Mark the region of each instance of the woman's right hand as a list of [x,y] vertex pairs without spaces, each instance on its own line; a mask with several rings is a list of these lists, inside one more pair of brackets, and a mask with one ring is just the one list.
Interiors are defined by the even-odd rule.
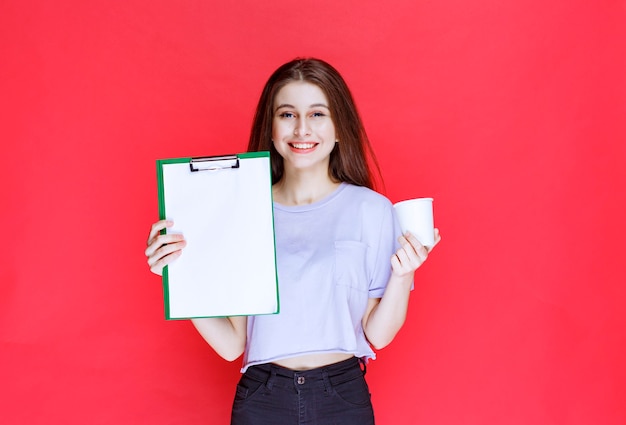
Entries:
[[170,220],[160,220],[152,225],[147,242],[147,247],[145,251],[147,258],[147,262],[152,272],[158,275],[162,275],[162,271],[165,266],[179,257],[182,253],[182,249],[186,246],[186,242],[182,234],[161,234],[160,231],[175,224]]

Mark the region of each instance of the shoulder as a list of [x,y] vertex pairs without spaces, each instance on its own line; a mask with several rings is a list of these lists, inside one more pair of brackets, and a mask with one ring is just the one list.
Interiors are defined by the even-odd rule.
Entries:
[[351,202],[368,204],[370,206],[376,206],[383,209],[390,209],[392,205],[391,201],[385,196],[373,190],[366,187],[353,185],[352,184],[344,183],[345,187],[344,191]]

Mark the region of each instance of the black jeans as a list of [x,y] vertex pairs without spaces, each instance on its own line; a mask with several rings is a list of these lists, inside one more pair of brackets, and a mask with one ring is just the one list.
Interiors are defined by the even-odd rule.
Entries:
[[365,378],[365,366],[356,357],[345,361],[315,369],[303,371],[295,371],[272,364],[266,364],[249,367],[238,383],[232,411],[231,425],[353,425],[374,425],[374,418],[369,390]]

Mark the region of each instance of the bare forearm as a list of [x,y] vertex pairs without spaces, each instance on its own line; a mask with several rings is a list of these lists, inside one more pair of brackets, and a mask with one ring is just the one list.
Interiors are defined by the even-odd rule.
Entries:
[[244,351],[246,340],[246,329],[247,319],[244,315],[237,317],[213,318],[192,319],[192,322],[198,331],[208,344],[222,357],[229,361],[237,359]]
[[365,324],[364,329],[366,335],[370,343],[377,349],[383,348],[391,342],[404,323],[406,318],[412,280],[412,276],[404,277],[391,276],[384,295],[370,313]]
[[370,343],[377,349],[381,348],[389,344],[403,325],[406,318],[411,287],[415,270],[420,267],[427,258],[430,251],[441,239],[438,229],[434,229],[435,237],[435,244],[429,249],[422,245],[412,234],[408,233],[398,238],[401,246],[391,258],[392,273],[383,297],[378,301],[370,300],[366,313],[363,319],[363,328]]

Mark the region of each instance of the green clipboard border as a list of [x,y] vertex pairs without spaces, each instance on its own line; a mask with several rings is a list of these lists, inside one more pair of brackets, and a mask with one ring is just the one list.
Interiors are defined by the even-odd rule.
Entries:
[[[176,158],[156,159],[158,194],[158,205],[159,219],[162,220],[167,218],[165,207],[163,176],[163,166],[169,164],[189,163],[193,159],[198,157],[180,157]],[[162,275],[162,279],[164,294],[164,310],[166,320],[185,320],[197,318],[216,317],[221,316],[203,316],[180,318],[174,318],[170,317],[169,299],[169,285],[168,266],[163,267]],[[265,157],[270,158],[270,151],[260,151],[256,152],[250,152],[234,154],[239,159],[261,158]],[[278,276],[276,276],[277,307],[275,312],[266,314],[278,314],[280,311],[280,296],[278,282]],[[274,236],[274,253],[275,269],[277,268],[276,257],[275,234]],[[274,211],[272,207],[272,226],[274,229]],[[224,156],[222,155],[211,155],[209,156],[199,156],[202,158],[209,158],[213,156]],[[273,195],[270,187],[271,202],[273,206]],[[270,165],[270,185],[272,184],[271,167]],[[166,229],[162,229],[160,234],[166,234]]]

